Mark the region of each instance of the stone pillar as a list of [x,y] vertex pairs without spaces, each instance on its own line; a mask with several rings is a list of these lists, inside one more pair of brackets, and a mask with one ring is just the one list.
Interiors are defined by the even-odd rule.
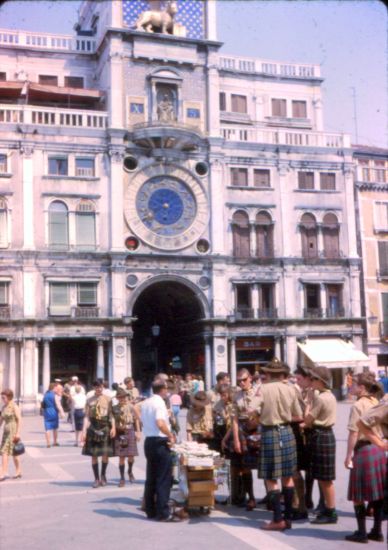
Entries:
[[326,317],[327,315],[327,309],[328,305],[327,304],[327,300],[326,285],[323,283],[321,283],[320,286],[320,306],[323,311],[323,316]]
[[126,376],[132,377],[132,358],[131,345],[132,335],[128,337],[127,338],[127,343],[126,370]]
[[[346,211],[343,212],[344,219],[341,226],[340,237],[340,250],[346,250],[346,244],[348,247],[348,256],[351,258],[358,258],[357,245],[356,227],[355,210],[354,206],[355,202],[353,176],[353,166],[350,154],[349,157],[345,158],[344,181],[344,188],[346,204]],[[349,242],[345,244],[346,230]],[[359,297],[359,290],[357,294]]]
[[318,257],[325,257],[324,252],[323,230],[323,229],[321,224],[318,224],[317,229],[317,251]]
[[295,336],[287,336],[286,339],[286,353],[285,362],[290,366],[291,370],[293,370],[297,363],[298,351],[297,345],[297,341]]
[[109,56],[110,66],[110,72],[109,77],[110,87],[108,87],[108,102],[110,117],[110,127],[115,128],[123,128],[123,100],[126,96],[124,92],[123,73],[123,58],[121,40],[115,37],[110,39],[110,52]]
[[34,213],[35,209],[33,181],[34,172],[33,167],[33,150],[31,146],[22,144],[20,151],[22,158],[22,175],[23,197],[23,249],[30,250],[35,248],[34,239],[35,232],[34,229]]
[[42,381],[43,389],[43,393],[46,392],[49,386],[51,378],[50,352],[50,339],[43,339],[43,374]]
[[209,336],[205,336],[205,389],[208,390],[212,387],[212,371],[211,350],[211,337]]
[[104,341],[101,339],[97,339],[97,378],[99,378],[104,379],[105,375],[104,362]]
[[257,256],[256,251],[257,244],[256,243],[256,224],[251,222],[249,224],[250,242],[249,240],[250,248],[250,254],[251,258],[255,258]]
[[233,387],[236,386],[236,354],[236,338],[232,337],[231,339],[230,337],[230,346],[229,350],[230,356],[230,368],[229,372],[230,374],[231,384]]
[[225,243],[225,236],[227,232],[224,223],[224,198],[225,186],[223,180],[223,172],[222,165],[218,159],[213,160],[215,161],[211,161],[211,167],[209,176],[210,198],[210,204],[212,212],[211,218],[209,222],[211,243],[213,253],[220,254],[226,254]]
[[110,246],[113,251],[122,250],[124,249],[124,223],[122,209],[123,185],[123,168],[124,150],[118,147],[109,149],[110,161],[110,236]]
[[213,335],[213,364],[212,379],[212,383],[215,384],[216,379],[216,375],[220,372],[228,372],[228,344],[226,336],[223,334],[219,334],[217,335]]
[[9,340],[9,362],[8,383],[8,387],[14,391],[15,397],[16,395],[16,350],[15,348],[16,344],[15,340],[10,339],[12,340]]
[[216,0],[209,0],[205,3],[206,15],[206,38],[209,40],[217,41],[216,10]]
[[209,50],[207,62],[207,89],[208,93],[207,112],[207,119],[206,121],[207,131],[210,137],[220,138],[220,122],[219,99],[219,93],[220,89],[218,65],[218,53],[210,51]]
[[33,337],[23,339],[22,352],[22,356],[23,364],[21,380],[21,399],[23,412],[27,414],[35,413],[36,401],[36,394],[37,390],[36,385],[36,377],[37,367],[35,363],[36,361],[36,341]]
[[275,342],[274,355],[276,359],[282,360],[281,345],[281,338],[279,337],[275,337]]
[[257,283],[252,285],[251,292],[251,306],[253,310],[253,315],[256,319],[259,315],[258,311],[260,307],[259,298],[259,286]]

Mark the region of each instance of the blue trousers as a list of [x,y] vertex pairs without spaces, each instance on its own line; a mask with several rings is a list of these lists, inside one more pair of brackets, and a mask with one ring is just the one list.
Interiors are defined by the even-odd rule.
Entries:
[[172,458],[170,450],[167,444],[168,442],[167,438],[159,437],[146,437],[144,444],[145,455],[147,462],[146,470],[145,493],[145,510],[148,518],[164,519],[168,517],[170,513],[168,504],[172,482]]

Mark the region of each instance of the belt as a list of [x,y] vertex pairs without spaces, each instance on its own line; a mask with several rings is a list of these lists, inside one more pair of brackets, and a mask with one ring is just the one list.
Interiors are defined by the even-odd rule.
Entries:
[[290,425],[289,423],[280,423],[282,424],[270,425],[262,425],[262,429],[275,429],[284,428]]
[[329,427],[323,426],[312,426],[312,430],[319,431],[327,431],[332,430],[332,427],[334,426],[327,426]]
[[369,441],[367,440],[361,440],[357,442],[354,449],[355,452],[359,450],[364,447],[373,444]]

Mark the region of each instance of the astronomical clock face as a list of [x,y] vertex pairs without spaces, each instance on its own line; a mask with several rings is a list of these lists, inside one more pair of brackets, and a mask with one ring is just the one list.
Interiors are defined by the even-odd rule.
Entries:
[[141,240],[154,247],[167,250],[178,250],[190,245],[201,236],[207,225],[208,219],[208,210],[207,199],[201,185],[187,170],[171,165],[153,165],[135,176],[128,184],[125,200],[125,213],[128,224],[132,230]]

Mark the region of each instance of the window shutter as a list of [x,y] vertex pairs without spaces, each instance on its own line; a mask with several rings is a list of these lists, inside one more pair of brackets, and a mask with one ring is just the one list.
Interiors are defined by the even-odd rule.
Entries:
[[233,253],[235,257],[242,258],[250,258],[250,248],[249,244],[250,232],[248,216],[245,212],[239,211],[234,214],[233,219],[232,233],[233,235]]
[[257,187],[270,187],[270,171],[268,170],[255,169],[254,172],[254,186]]
[[293,118],[307,118],[307,106],[305,101],[292,101],[292,114]]
[[335,190],[336,187],[335,182],[335,174],[333,173],[320,173],[320,186],[321,190]]
[[380,274],[387,275],[388,275],[388,241],[380,241],[378,242],[379,264],[379,268]]
[[91,250],[95,249],[96,243],[95,218],[95,213],[80,212],[76,212],[76,243],[78,248],[87,249]]
[[220,92],[219,97],[219,105],[220,111],[226,111],[226,97],[225,92]]

